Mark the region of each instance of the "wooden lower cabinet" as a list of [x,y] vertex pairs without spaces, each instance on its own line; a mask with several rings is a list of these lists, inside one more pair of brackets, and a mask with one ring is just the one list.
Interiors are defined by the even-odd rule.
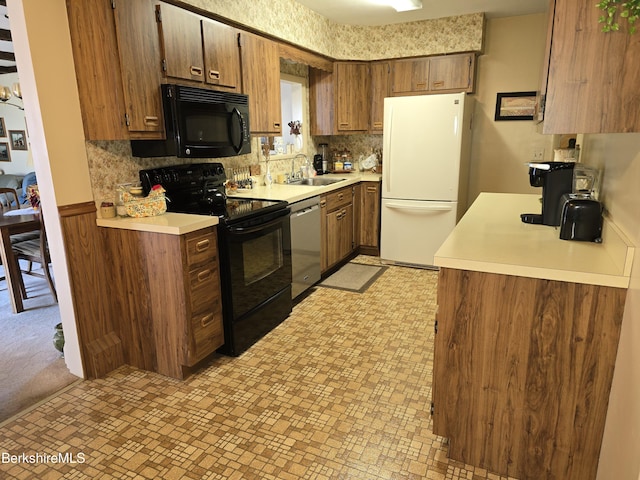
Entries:
[[105,235],[114,270],[112,278],[117,279],[111,292],[114,312],[119,316],[119,335],[122,343],[126,363],[139,368],[153,371],[175,378],[182,379],[189,373],[189,369],[224,344],[217,244],[217,234],[215,226],[183,235],[176,235],[116,229],[106,229]]
[[433,391],[433,432],[449,439],[449,458],[522,480],[545,479],[586,480],[595,479],[623,313],[626,289],[441,268],[438,285],[438,308],[435,341]]
[[381,183],[376,181],[370,182],[362,182],[359,187],[360,191],[359,237],[359,249],[361,253],[379,256],[380,220],[381,196]]
[[321,234],[322,238],[321,245],[321,271],[324,272],[349,256],[355,250],[354,235],[354,209],[353,200],[355,187],[350,186],[322,196],[320,204],[321,208]]

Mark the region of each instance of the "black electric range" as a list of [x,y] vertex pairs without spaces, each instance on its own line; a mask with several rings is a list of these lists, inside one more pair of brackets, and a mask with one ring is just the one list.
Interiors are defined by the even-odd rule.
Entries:
[[291,292],[292,274],[291,259],[290,210],[287,202],[245,198],[226,198],[224,183],[227,177],[222,163],[200,163],[157,168],[140,171],[140,177],[145,195],[156,184],[162,185],[166,192],[168,212],[172,212],[219,216],[220,222],[218,233],[218,243],[225,343],[219,352],[235,356],[239,355],[288,317],[292,309]]

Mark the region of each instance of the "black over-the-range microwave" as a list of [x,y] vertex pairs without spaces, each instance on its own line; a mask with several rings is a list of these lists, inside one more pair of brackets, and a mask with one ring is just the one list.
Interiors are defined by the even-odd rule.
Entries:
[[166,135],[166,140],[131,140],[132,156],[141,157],[175,156],[182,158],[214,158],[232,156],[251,153],[248,95],[224,92],[173,84],[162,84],[161,89]]

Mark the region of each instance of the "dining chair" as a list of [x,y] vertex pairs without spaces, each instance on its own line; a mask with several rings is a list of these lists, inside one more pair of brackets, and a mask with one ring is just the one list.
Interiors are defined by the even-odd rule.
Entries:
[[16,189],[3,187],[0,190],[0,211],[5,210],[19,209],[20,207],[19,200]]
[[[47,281],[49,287],[54,298],[57,304],[57,294],[49,268],[49,264],[51,263],[44,222],[42,217],[42,213],[39,214],[40,224],[39,238],[31,239],[17,242],[12,244],[12,248],[17,261],[21,260],[25,260],[29,262],[29,266],[27,270],[21,270],[22,273],[43,278]],[[33,262],[41,264],[43,274],[32,270],[32,266]],[[22,293],[26,298],[23,279],[20,277]]]

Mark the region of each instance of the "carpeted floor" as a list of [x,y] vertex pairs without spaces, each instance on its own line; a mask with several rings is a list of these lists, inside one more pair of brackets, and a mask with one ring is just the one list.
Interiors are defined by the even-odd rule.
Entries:
[[[53,345],[54,326],[60,322],[59,308],[49,290],[45,280],[25,275],[25,282],[28,298],[24,301],[25,311],[18,314],[12,312],[6,281],[0,281],[0,328],[2,332],[2,355],[0,359],[0,422],[33,405],[79,379],[68,371],[65,362]],[[5,274],[0,265],[0,277]]]

